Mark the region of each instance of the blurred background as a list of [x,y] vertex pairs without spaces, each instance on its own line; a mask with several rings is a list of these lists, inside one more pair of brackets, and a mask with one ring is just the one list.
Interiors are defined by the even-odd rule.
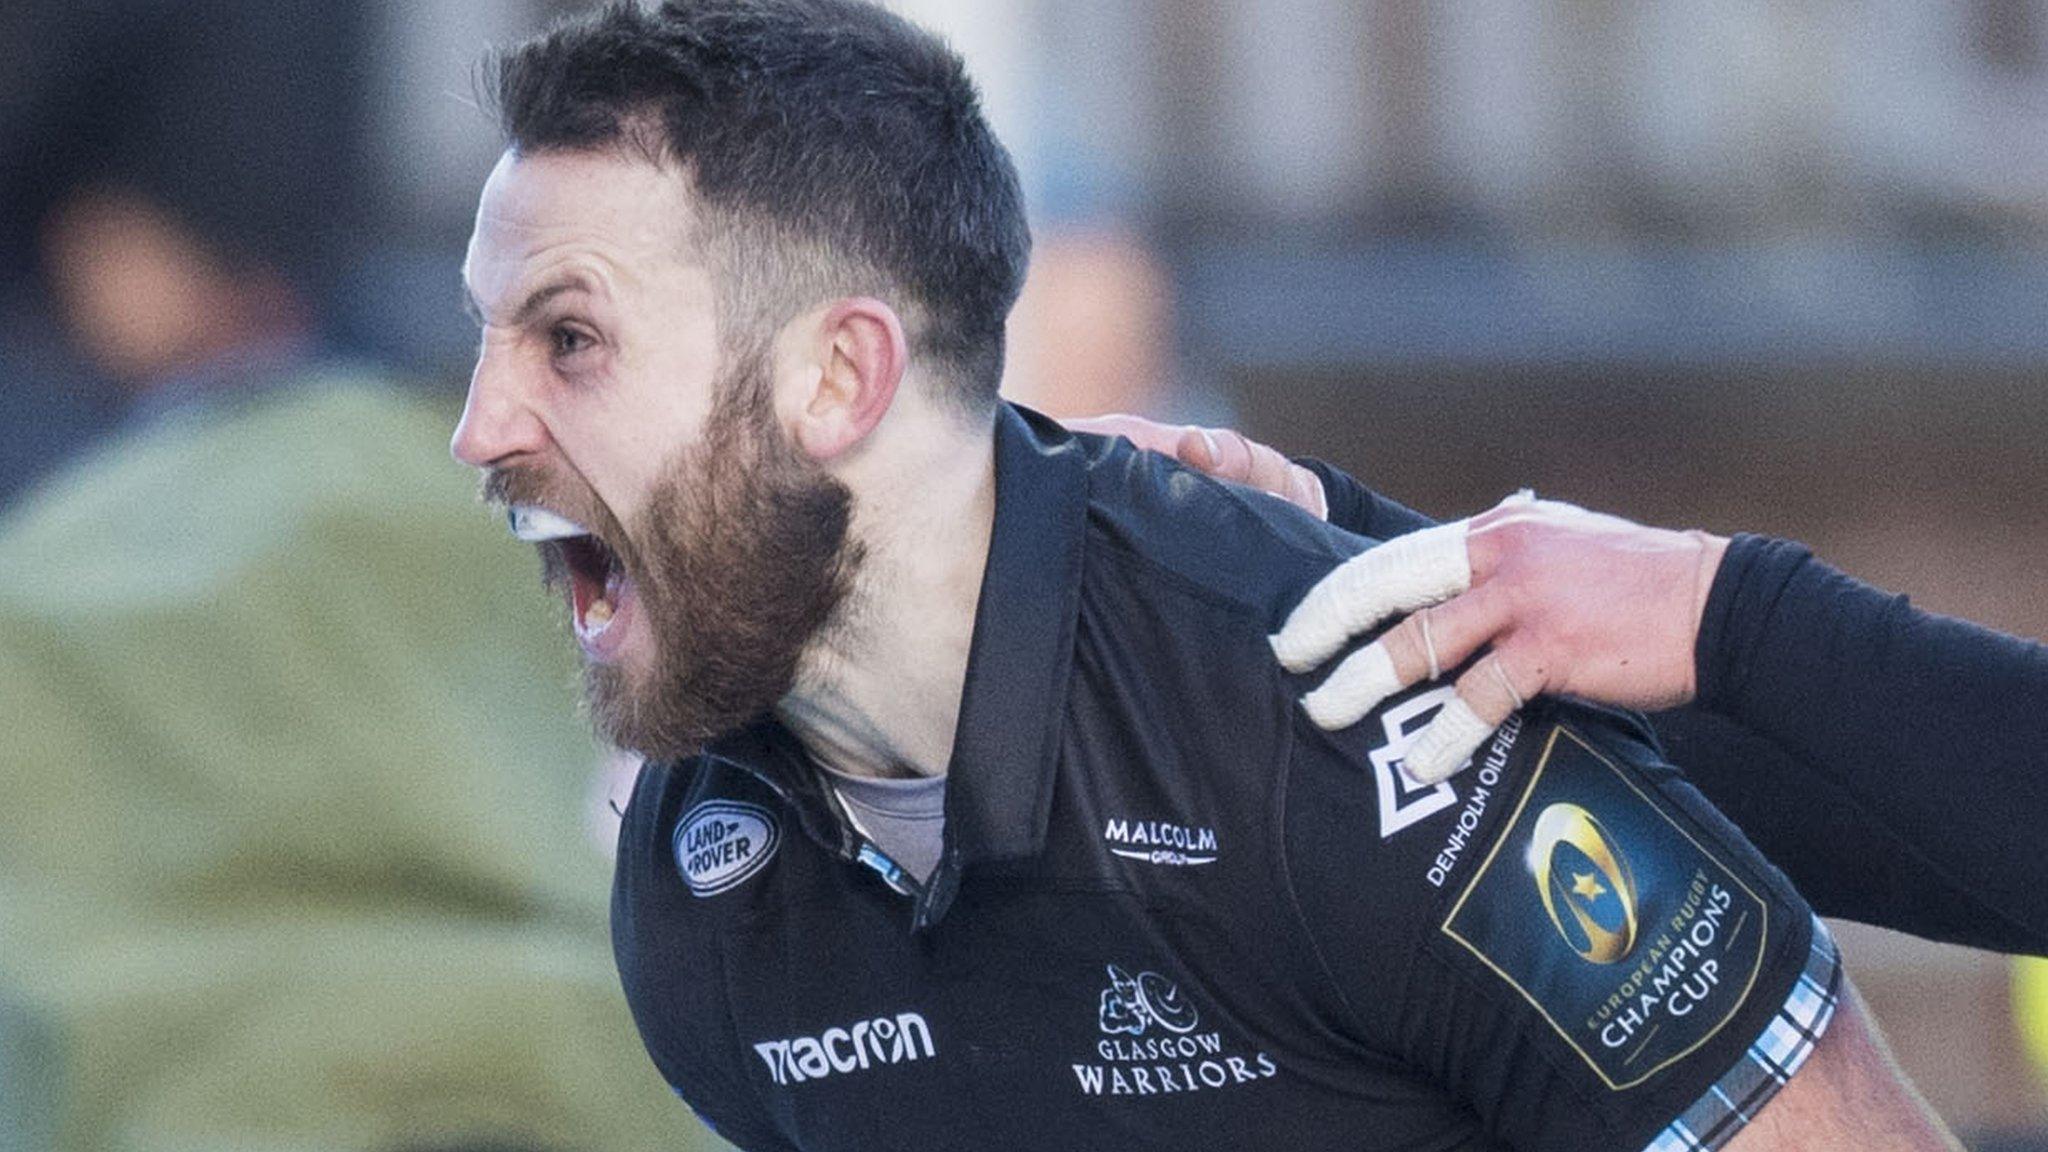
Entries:
[[[2048,7],[2048,0],[1818,0],[1776,4],[1582,0],[1446,5],[1324,0],[898,0],[962,48],[1025,175],[1039,244],[1014,326],[1009,394],[1060,415],[1119,410],[1235,426],[1293,452],[1330,458],[1392,496],[1440,517],[1470,513],[1518,487],[1659,523],[1792,535],[1849,571],[1942,610],[2034,638],[2048,635]],[[189,718],[190,701],[159,701],[76,653],[99,626],[108,668],[171,614],[256,630],[248,602],[350,625],[330,585],[360,579],[361,541],[323,553],[340,514],[292,485],[294,435],[353,431],[364,451],[322,463],[402,479],[363,497],[411,524],[448,491],[451,517],[482,521],[437,440],[451,426],[476,336],[458,304],[458,267],[475,195],[498,147],[469,83],[477,56],[583,6],[559,1],[8,0],[0,15],[0,568],[41,591],[0,602],[0,694],[66,712],[54,660],[88,693],[102,728],[119,709]],[[294,667],[330,658],[347,708],[405,707],[358,696],[396,658],[478,686],[457,737],[426,715],[383,763],[408,781],[355,813],[366,841],[410,843],[388,825],[473,819],[475,793],[423,798],[411,774],[472,762],[478,790],[510,771],[544,797],[481,856],[540,838],[587,857],[554,892],[527,872],[479,879],[423,833],[377,875],[442,882],[416,933],[458,922],[503,943],[509,998],[476,1013],[497,1022],[573,968],[577,995],[603,1002],[603,803],[629,776],[573,731],[570,683],[551,635],[504,634],[492,671],[540,667],[517,693],[465,663],[475,635],[421,624],[391,651],[312,654],[327,632],[260,633]],[[2034,1063],[2008,962],[1845,925],[1849,964],[1907,1068],[1937,1109],[1980,1148],[2048,1148],[2048,1075]],[[0,1111],[40,1075],[95,1099],[127,1075],[96,1030],[133,973],[88,987],[77,957],[133,948],[155,955],[194,937],[184,888],[141,901],[127,937],[84,923],[16,965],[25,991],[0,992]],[[351,907],[369,883],[345,852],[308,867],[302,838],[256,834],[309,801],[279,784],[268,808],[225,799],[240,777],[162,797],[203,827],[242,827],[133,864],[213,875],[347,874],[346,897],[294,888],[285,905]],[[142,1104],[22,1106],[0,1147],[168,1147],[151,1126],[207,1112],[168,1086]],[[132,749],[163,725],[124,719],[118,741],[88,717],[0,749],[7,784],[104,762],[107,796],[136,795]],[[0,914],[101,900],[29,879],[101,847],[35,834],[80,796],[45,788],[0,841]],[[268,726],[317,731],[310,691],[279,697],[275,717],[221,704],[220,727],[162,755],[211,762],[234,740],[249,774],[285,775]],[[166,608],[161,588],[99,589],[97,538],[140,569],[158,563],[121,520],[140,514],[211,567],[189,601]],[[183,479],[200,492],[265,494],[169,530],[154,503],[197,458],[219,469]],[[419,527],[484,570],[522,563],[499,539]],[[682,1116],[648,1071],[603,1078],[664,1125]],[[563,1112],[502,1145],[588,1147],[598,1138]],[[565,719],[524,746],[479,735],[513,707]],[[223,520],[271,527],[293,557],[218,539]],[[399,1108],[376,1142],[305,1145],[390,1148],[433,1127]],[[637,1056],[597,1051],[621,1007],[592,1008],[590,1069]],[[341,952],[380,953],[338,912],[323,924]],[[195,675],[190,639],[170,640],[158,679]],[[234,983],[179,960],[163,971],[180,990]],[[320,397],[282,416],[243,403],[282,392]],[[279,1036],[321,1031],[295,1002],[280,1009]],[[2040,852],[2041,829],[2011,828],[2013,854]],[[249,686],[223,679],[215,701],[243,701]],[[141,882],[113,867],[102,881],[132,894]],[[228,1049],[269,1052],[258,1029]],[[261,443],[279,458],[234,470]]]

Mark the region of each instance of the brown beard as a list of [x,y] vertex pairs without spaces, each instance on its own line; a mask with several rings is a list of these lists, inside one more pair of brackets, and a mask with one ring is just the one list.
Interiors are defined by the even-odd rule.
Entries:
[[638,677],[622,665],[585,663],[585,692],[597,731],[617,746],[657,759],[683,756],[767,713],[794,685],[804,646],[832,620],[851,588],[863,549],[849,539],[852,493],[794,446],[772,416],[765,356],[749,357],[722,385],[699,444],[679,450],[663,470],[622,550],[656,644],[652,671]]
[[[595,500],[577,499],[531,469],[498,469],[484,479],[486,500],[549,506],[593,529],[618,554],[634,584],[655,645],[651,670],[639,674],[624,665],[585,661],[583,679],[590,715],[599,735],[619,747],[659,760],[683,756],[765,714],[794,686],[804,646],[834,619],[852,586],[864,550],[849,538],[852,493],[794,446],[774,419],[765,352],[743,357],[720,382],[699,443],[679,449],[663,467],[643,509],[629,530]],[[556,588],[567,577],[559,546],[542,545],[543,579]]]

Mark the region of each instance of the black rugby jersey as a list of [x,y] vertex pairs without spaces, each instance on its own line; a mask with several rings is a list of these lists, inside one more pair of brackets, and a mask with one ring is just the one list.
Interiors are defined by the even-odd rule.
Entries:
[[1400,756],[1448,690],[1410,690],[1344,733],[1319,731],[1295,703],[1316,678],[1285,674],[1265,639],[1317,577],[1369,544],[1268,497],[1203,478],[1167,460],[1005,407],[997,422],[995,530],[978,609],[948,790],[943,858],[921,887],[862,839],[792,734],[767,720],[684,762],[644,769],[622,826],[613,907],[614,946],[626,994],[649,1053],[677,1094],[742,1149],[1631,1149],[1714,1147],[1801,1059],[1825,1021],[1837,981],[1830,948],[1800,899],[1623,716],[1558,701],[1534,701],[1451,782],[1418,788],[1400,772]]
[[[2039,749],[2048,742],[2048,647],[1911,607],[1908,597],[1875,589],[1821,562],[1797,543],[1737,533],[1715,575],[1696,639],[1696,701],[1647,717],[1660,744],[1710,802],[1731,818],[1821,913],[1978,949],[2048,956],[2048,890],[2036,870],[2011,865],[2026,850],[2014,841],[2013,811],[2048,811],[2048,776],[2039,771]],[[1301,459],[1324,483],[1331,521],[1355,533],[1387,540],[1434,524],[1321,460]],[[1934,790],[1925,781],[1949,764],[1969,764]]]

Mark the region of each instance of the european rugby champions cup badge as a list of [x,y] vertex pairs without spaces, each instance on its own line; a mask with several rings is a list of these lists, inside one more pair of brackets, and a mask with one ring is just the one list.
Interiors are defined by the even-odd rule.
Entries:
[[1705,1043],[1733,1018],[1761,970],[1769,915],[1762,898],[1605,756],[1564,726],[1555,728],[1504,834],[1454,904],[1442,930],[1507,982],[1539,1012],[1611,1090],[1633,1087]]
[[1537,818],[1527,858],[1530,875],[1537,885],[1547,914],[1561,937],[1588,962],[1610,965],[1626,957],[1633,948],[1638,926],[1636,889],[1625,858],[1614,848],[1611,838],[1591,813],[1578,805],[1560,802],[1547,806]]

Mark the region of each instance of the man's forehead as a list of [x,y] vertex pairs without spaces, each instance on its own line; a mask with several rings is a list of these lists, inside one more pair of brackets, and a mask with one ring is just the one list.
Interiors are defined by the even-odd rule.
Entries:
[[482,192],[464,274],[473,291],[488,295],[492,281],[523,260],[542,253],[583,250],[610,263],[676,259],[684,252],[692,208],[686,179],[672,166],[658,165],[624,151],[547,151],[523,154],[508,149],[491,173]]

